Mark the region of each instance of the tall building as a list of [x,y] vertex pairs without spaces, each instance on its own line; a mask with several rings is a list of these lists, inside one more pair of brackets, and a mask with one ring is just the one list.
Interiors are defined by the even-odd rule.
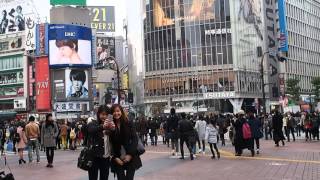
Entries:
[[320,77],[320,23],[320,2],[317,0],[285,0],[286,10],[286,15],[289,44],[288,59],[285,65],[285,79],[293,78],[295,79],[299,79],[300,81],[301,92],[303,97],[308,96],[312,91],[312,86],[311,82],[312,78],[316,77]]
[[[262,59],[261,54],[257,50],[260,46],[263,52],[270,51],[263,63],[265,67],[265,87],[268,100],[268,106],[273,103],[277,103],[279,95],[278,82],[279,62],[277,56],[277,20],[276,2],[272,1],[259,1],[209,0],[147,0],[146,5],[146,17],[144,21],[145,67],[145,94],[144,101],[146,105],[147,114],[154,114],[166,112],[170,107],[175,107],[184,112],[216,111],[225,112],[236,112],[241,108],[247,110],[256,111],[260,108],[262,95],[261,76],[260,72]],[[275,43],[270,43],[272,39]]]

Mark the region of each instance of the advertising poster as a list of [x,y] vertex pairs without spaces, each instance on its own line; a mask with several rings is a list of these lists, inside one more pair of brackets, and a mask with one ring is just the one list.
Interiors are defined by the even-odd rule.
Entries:
[[49,69],[49,65],[48,58],[46,57],[41,57],[36,59],[35,69],[36,74],[35,78],[36,84],[36,109],[39,111],[51,110],[50,91],[50,84]]
[[92,38],[92,32],[90,28],[79,26],[72,25],[68,25],[51,24],[49,27],[49,61],[51,67],[82,67],[80,66],[90,67],[92,64],[91,44]]
[[115,32],[115,10],[114,6],[89,6],[91,21],[91,28],[97,30],[95,31],[99,34],[102,33],[111,32]]
[[65,84],[66,90],[66,98],[89,98],[88,83],[88,72],[87,70],[79,69],[66,69],[65,72],[65,80],[66,86]]
[[215,2],[218,0],[191,0],[190,4],[189,5],[185,4],[185,8],[184,9],[180,9],[180,11],[184,11],[184,17],[175,17],[175,13],[174,11],[178,10],[179,13],[179,9],[174,9],[174,10],[167,7],[174,7],[179,8],[179,6],[174,6],[174,1],[168,0],[153,0],[153,4],[154,26],[157,27],[167,26],[175,24],[175,21],[179,21],[183,20],[185,21],[206,20],[214,20],[215,18]]
[[96,65],[99,66],[99,65],[103,66],[103,63],[109,63],[105,61],[110,57],[115,57],[115,38],[113,37],[97,37],[96,40],[96,56],[98,64]]
[[286,27],[287,29],[286,16],[286,9],[285,0],[278,0],[279,16],[279,24],[280,30],[279,47],[280,51],[284,52],[288,52],[288,33]]
[[2,3],[0,9],[1,14],[0,15],[0,35],[3,34],[13,33],[26,30],[26,15],[31,15],[32,13],[32,9],[31,4],[26,2],[27,1],[19,0],[18,0],[6,3]]

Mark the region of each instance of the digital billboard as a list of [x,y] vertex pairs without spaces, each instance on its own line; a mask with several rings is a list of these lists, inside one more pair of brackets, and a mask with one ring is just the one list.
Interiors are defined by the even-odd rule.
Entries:
[[89,79],[88,72],[87,70],[79,69],[66,69],[65,72],[65,80],[66,94],[66,98],[89,98],[88,83]]
[[[191,4],[187,3],[184,4],[184,8],[182,9],[176,9],[183,7],[183,6],[178,6],[174,5],[174,1],[162,0],[154,0],[153,3],[153,18],[154,26],[157,27],[167,26],[175,24],[175,21],[180,21],[182,20],[187,21],[204,20],[208,20],[215,19],[215,6],[216,0],[191,0]],[[175,17],[175,12],[177,11],[183,12],[184,16],[179,17]]]
[[78,67],[85,66],[90,67],[92,64],[91,44],[92,38],[92,33],[91,29],[86,27],[73,25],[51,24],[49,27],[48,40],[49,38],[49,57],[50,67]]
[[36,77],[35,75],[36,81],[36,109],[39,111],[46,111],[51,109],[50,92],[50,86],[49,69],[49,65],[48,58],[46,57],[41,57],[36,59],[35,67]]
[[115,10],[114,6],[89,6],[91,21],[91,27],[92,29],[96,29],[96,31],[99,35],[99,33],[111,32],[115,32]]

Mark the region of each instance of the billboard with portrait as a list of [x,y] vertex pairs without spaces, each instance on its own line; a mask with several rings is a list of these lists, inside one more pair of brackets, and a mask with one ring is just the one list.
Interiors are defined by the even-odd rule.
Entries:
[[50,92],[49,70],[49,65],[48,58],[46,57],[41,57],[36,59],[35,69],[36,71],[36,78],[35,76],[36,84],[36,109],[39,111],[47,111],[51,109]]
[[24,31],[26,28],[26,24],[27,18],[24,16],[28,15],[32,15],[32,8],[31,4],[26,2],[26,1],[21,0],[17,0],[15,1],[8,2],[6,3],[2,3],[0,9],[0,35],[3,34],[13,33],[21,31]]
[[111,56],[111,57],[115,57],[115,38],[113,37],[97,37],[96,40],[96,56],[97,62],[103,62],[103,61]]
[[[154,26],[157,27],[167,26],[175,24],[175,21],[180,21],[185,20],[183,21],[210,20],[214,20],[215,18],[215,9],[216,1],[218,0],[191,0],[191,3],[184,3],[184,6],[178,6],[174,5],[174,1],[168,0],[153,0],[153,18]],[[183,12],[184,16],[179,17],[175,17],[175,12]],[[179,8],[181,9],[176,9]]]
[[92,38],[92,33],[91,29],[86,27],[73,25],[55,24],[51,24],[49,27],[48,37],[49,41],[49,57],[50,67],[79,67],[83,66],[90,67],[92,64],[91,44]]
[[84,99],[89,98],[88,82],[89,80],[88,71],[83,69],[66,69],[65,72],[65,86],[66,98],[77,98]]
[[115,32],[115,10],[114,6],[89,6],[91,21],[91,28],[96,30],[97,33],[114,32]]

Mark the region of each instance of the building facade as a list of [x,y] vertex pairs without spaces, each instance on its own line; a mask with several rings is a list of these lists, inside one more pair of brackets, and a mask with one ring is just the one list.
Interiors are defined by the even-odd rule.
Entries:
[[[241,108],[252,111],[256,111],[260,109],[262,94],[261,71],[261,64],[265,66],[265,82],[266,96],[269,100],[268,104],[273,100],[278,100],[279,94],[277,79],[279,71],[279,62],[276,56],[277,52],[277,26],[271,26],[277,22],[277,4],[272,1],[250,1],[208,0],[204,1],[196,0],[151,0],[146,2],[146,17],[144,22],[145,66],[145,94],[144,101],[147,107],[147,114],[154,114],[166,112],[169,107],[175,107],[185,112],[213,111],[228,112],[236,112]],[[256,51],[260,47],[263,52],[271,51],[262,64],[261,52]],[[270,33],[264,28],[271,25]],[[270,39],[275,39],[274,43],[268,44]],[[274,36],[269,35],[273,32]]]
[[285,79],[299,79],[300,81],[299,85],[301,88],[301,93],[307,96],[312,93],[313,88],[311,82],[313,77],[320,77],[320,53],[319,55],[320,48],[320,26],[318,22],[320,21],[320,2],[316,0],[286,0],[286,13],[287,25],[289,44],[288,59],[285,65]]

